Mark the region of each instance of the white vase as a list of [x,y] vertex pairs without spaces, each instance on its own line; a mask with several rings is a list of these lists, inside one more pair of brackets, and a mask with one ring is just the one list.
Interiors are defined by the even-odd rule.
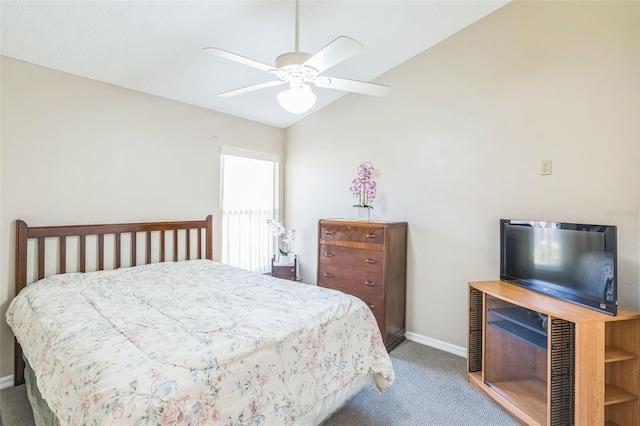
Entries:
[[290,260],[289,255],[282,255],[281,253],[279,263],[282,264],[289,264],[290,262]]
[[356,219],[359,221],[370,221],[370,215],[371,207],[366,206],[355,206],[355,207],[357,211],[356,215]]

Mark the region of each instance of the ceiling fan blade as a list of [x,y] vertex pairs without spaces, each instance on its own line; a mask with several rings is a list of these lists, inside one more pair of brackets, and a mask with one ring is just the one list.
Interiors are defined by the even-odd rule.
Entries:
[[314,84],[319,87],[324,88],[328,88],[368,95],[377,96],[386,96],[390,91],[390,87],[386,85],[382,85],[374,83],[365,82],[340,78],[322,76],[315,79]]
[[257,84],[225,92],[218,94],[218,96],[223,97],[230,97],[266,88],[278,86],[287,83],[287,81],[279,80],[273,80],[275,81],[270,81]]
[[218,48],[212,47],[205,47],[202,49],[219,57],[246,65],[263,70],[269,72],[278,70],[275,67],[267,64],[232,53]]
[[340,36],[305,61],[302,65],[311,67],[321,73],[355,54],[363,49],[363,45],[359,42],[349,37],[344,36]]

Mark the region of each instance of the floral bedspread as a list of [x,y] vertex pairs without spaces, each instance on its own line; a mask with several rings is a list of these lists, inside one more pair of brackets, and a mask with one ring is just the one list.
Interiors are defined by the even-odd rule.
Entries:
[[153,264],[111,271],[55,275],[27,286],[12,302],[6,316],[36,376],[41,394],[63,425],[286,425],[310,410],[317,401],[346,386],[358,376],[373,374],[378,391],[383,392],[393,380],[394,372],[372,313],[362,301],[342,293],[253,273],[208,260],[195,260]]

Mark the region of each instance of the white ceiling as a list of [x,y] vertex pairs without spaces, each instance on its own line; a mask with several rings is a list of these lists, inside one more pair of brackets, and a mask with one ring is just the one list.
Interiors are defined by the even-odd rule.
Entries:
[[[312,88],[317,95],[317,105],[308,113],[297,115],[284,111],[276,101],[276,95],[283,87],[270,88],[230,98],[217,97],[218,93],[274,79],[269,73],[216,57],[201,49],[206,46],[218,47],[272,65],[278,55],[295,50],[295,2],[267,0],[201,1],[17,1],[0,0],[0,54],[91,79],[284,128],[338,99],[346,93],[329,89]],[[301,0],[300,5],[300,50],[310,53],[316,52],[340,35],[352,37],[364,45],[363,51],[330,69],[324,75],[367,81],[372,80],[504,5],[510,0],[472,1],[423,1]],[[375,81],[385,84],[384,78]]]

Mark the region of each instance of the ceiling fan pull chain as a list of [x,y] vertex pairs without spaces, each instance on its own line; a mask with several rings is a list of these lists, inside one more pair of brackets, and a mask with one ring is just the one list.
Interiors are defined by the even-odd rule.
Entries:
[[295,52],[299,52],[299,0],[296,0],[295,5]]

